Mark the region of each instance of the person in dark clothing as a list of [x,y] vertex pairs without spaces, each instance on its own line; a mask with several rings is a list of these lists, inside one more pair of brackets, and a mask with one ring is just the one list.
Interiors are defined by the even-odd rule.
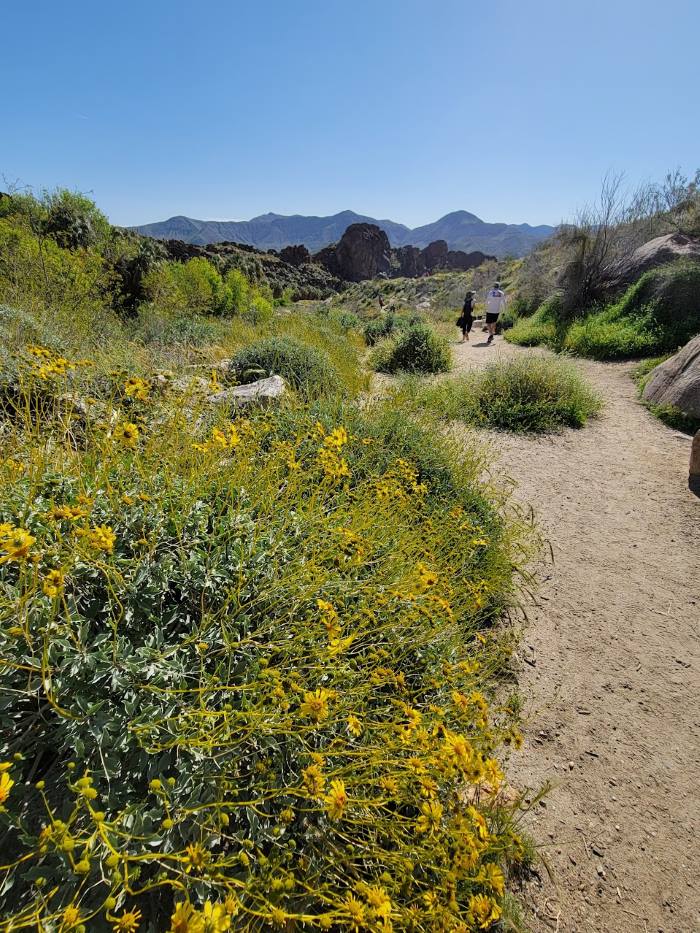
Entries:
[[472,291],[468,291],[465,297],[462,313],[457,321],[457,325],[462,331],[462,338],[461,342],[469,341],[469,333],[473,324],[474,299],[475,293]]

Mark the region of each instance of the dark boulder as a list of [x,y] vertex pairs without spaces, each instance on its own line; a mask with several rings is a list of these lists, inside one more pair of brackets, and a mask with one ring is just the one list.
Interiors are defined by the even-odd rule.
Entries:
[[396,270],[399,276],[412,278],[421,276],[425,271],[425,261],[423,257],[423,251],[417,247],[409,245],[397,248],[393,251],[395,259]]
[[280,260],[294,266],[299,266],[311,262],[311,256],[309,251],[305,245],[292,245],[284,247],[279,254]]
[[390,273],[392,261],[391,249],[387,235],[381,228],[373,224],[360,223],[349,225],[337,245],[325,248],[314,256],[314,260],[321,263],[333,274],[347,281],[357,282]]
[[449,250],[446,240],[438,240],[429,244],[422,252],[423,257],[426,269],[431,272],[440,269],[446,268],[447,258]]

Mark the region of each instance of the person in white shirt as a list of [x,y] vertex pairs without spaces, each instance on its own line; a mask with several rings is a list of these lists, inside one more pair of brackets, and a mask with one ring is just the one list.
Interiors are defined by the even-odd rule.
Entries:
[[499,282],[496,282],[493,288],[488,291],[487,296],[487,300],[486,323],[489,335],[487,340],[487,344],[491,344],[496,333],[496,328],[500,313],[502,312],[506,305],[507,301],[505,293],[501,290]]

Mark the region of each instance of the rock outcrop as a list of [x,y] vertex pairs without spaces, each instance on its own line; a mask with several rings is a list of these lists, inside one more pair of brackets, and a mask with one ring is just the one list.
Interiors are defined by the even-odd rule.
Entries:
[[232,409],[254,405],[263,406],[268,406],[272,403],[280,401],[286,390],[285,380],[280,375],[272,375],[251,383],[223,390],[209,396],[207,402],[212,405],[221,406]]
[[311,262],[311,255],[308,249],[303,245],[293,245],[282,248],[279,253],[280,260],[284,262],[297,267]]
[[700,262],[700,237],[694,237],[678,233],[674,233],[654,238],[638,248],[626,259],[620,262],[612,271],[606,284],[611,289],[626,287],[632,284],[644,273],[651,269],[671,262],[678,259],[692,259]]
[[314,256],[314,260],[325,266],[331,274],[347,281],[357,282],[376,277],[381,274],[388,275],[391,270],[391,249],[387,235],[381,228],[373,224],[352,224],[346,230],[338,243],[322,250]]
[[382,276],[418,277],[441,270],[465,270],[476,267],[486,260],[495,258],[478,251],[467,253],[449,249],[446,240],[436,240],[423,249],[408,245],[392,250],[387,235],[375,224],[352,224],[345,232],[337,245],[327,247],[314,255],[313,260],[322,265],[334,276],[347,281],[357,282]]
[[694,338],[674,356],[657,366],[651,373],[643,392],[643,397],[647,402],[657,405],[669,405],[678,409],[690,418],[700,419],[700,335]]

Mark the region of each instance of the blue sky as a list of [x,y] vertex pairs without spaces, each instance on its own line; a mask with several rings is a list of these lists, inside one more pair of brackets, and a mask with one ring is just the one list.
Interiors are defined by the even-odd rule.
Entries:
[[348,209],[413,225],[429,222],[452,210],[467,209],[490,221],[556,223],[595,195],[606,171],[624,171],[630,183],[659,178],[671,167],[693,172],[700,164],[699,59],[700,5],[696,0],[518,0],[322,0],[184,3],[179,0],[122,0],[118,3],[29,0],[5,5],[0,75],[3,97],[0,131],[0,171],[6,179],[42,188],[59,185],[90,192],[114,223],[137,224],[181,214],[207,219],[245,219],[263,212],[326,214]]

